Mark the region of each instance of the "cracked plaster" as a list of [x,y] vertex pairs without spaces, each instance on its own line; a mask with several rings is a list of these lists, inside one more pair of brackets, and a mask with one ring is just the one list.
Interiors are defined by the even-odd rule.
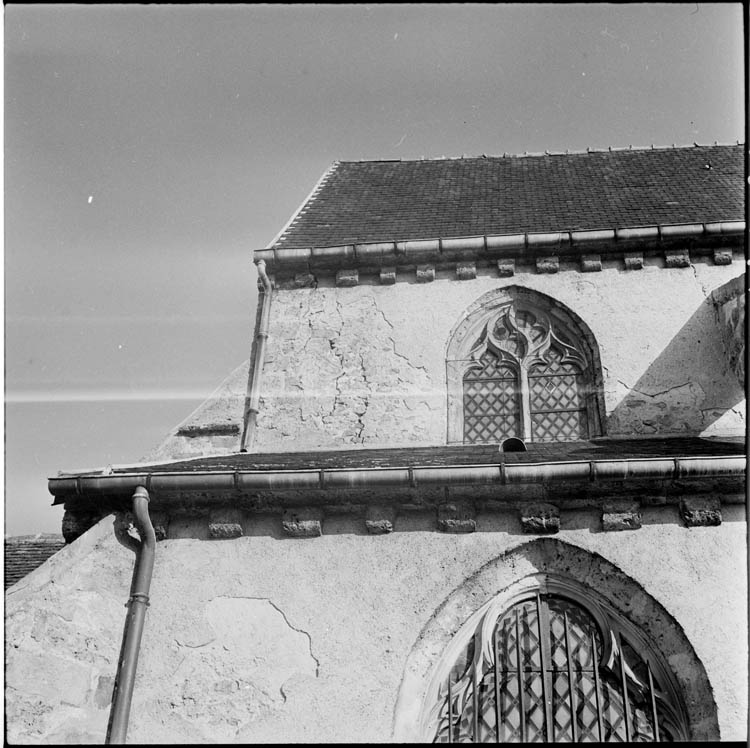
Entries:
[[485,271],[475,279],[458,282],[445,273],[430,284],[404,283],[337,288],[321,283],[315,288],[278,291],[274,298],[256,445],[258,452],[291,449],[371,447],[444,444],[447,434],[445,351],[451,332],[473,302],[489,290],[515,284],[541,291],[565,304],[588,324],[600,347],[608,436],[687,434],[735,435],[744,432],[744,397],[726,358],[710,298],[711,291],[742,271],[741,261],[725,267],[697,261],[688,268],[665,269],[648,257],[637,275],[605,262],[603,271],[584,277],[566,267],[553,276],[519,271],[511,278],[499,278]]
[[[524,534],[518,516],[479,513],[476,533],[450,534],[421,529],[398,515],[395,532],[377,535],[352,532],[343,517],[337,532],[306,541],[280,539],[267,532],[224,541],[166,540],[159,544],[133,697],[129,743],[352,742],[391,742],[406,665],[433,617],[457,589],[476,608],[470,581],[478,571],[535,537]],[[109,517],[9,590],[6,600],[6,700],[9,742],[16,744],[103,742],[108,716],[107,707],[122,634],[133,556],[116,541]],[[676,506],[651,507],[638,532],[602,533],[596,510],[565,512],[555,538],[608,560],[660,603],[679,624],[705,668],[718,709],[722,740],[745,740],[747,672],[735,664],[747,660],[746,567],[736,561],[745,554],[744,506],[724,505],[719,527],[684,527]],[[636,621],[643,601],[628,594],[621,601]],[[555,566],[557,573],[577,573],[563,556]],[[521,553],[508,578],[525,575]],[[489,575],[487,591],[494,595],[501,581]],[[654,574],[653,549],[658,548],[660,574]]]

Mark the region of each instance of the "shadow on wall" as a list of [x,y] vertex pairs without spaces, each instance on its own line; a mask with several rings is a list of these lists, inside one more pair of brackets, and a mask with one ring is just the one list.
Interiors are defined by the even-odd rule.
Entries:
[[[745,433],[744,406],[745,390],[731,367],[724,331],[720,325],[715,302],[709,297],[703,301],[687,322],[635,383],[618,381],[619,385],[628,388],[629,392],[607,417],[607,436],[669,434],[716,436],[741,435]],[[656,318],[652,324],[660,324]]]

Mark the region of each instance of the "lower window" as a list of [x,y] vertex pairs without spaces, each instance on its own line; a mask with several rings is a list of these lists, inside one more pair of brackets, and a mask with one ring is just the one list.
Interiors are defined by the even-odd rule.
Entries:
[[618,625],[616,617],[596,604],[560,594],[534,591],[499,614],[491,607],[443,679],[438,690],[434,742],[644,742],[682,740],[688,737],[680,710],[669,695],[675,691],[667,670],[640,637]]

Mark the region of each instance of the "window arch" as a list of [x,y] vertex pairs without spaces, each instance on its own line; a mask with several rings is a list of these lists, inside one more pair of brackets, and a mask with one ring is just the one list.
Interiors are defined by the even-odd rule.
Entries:
[[536,442],[584,440],[601,434],[601,369],[596,341],[584,323],[547,295],[516,287],[487,294],[475,304],[453,333],[447,354],[448,410],[448,443],[497,443],[512,436]]
[[510,598],[495,598],[473,615],[452,641],[428,691],[429,707],[426,717],[426,738],[434,742],[650,742],[688,739],[687,720],[673,677],[644,636],[631,624],[571,582],[546,575]]

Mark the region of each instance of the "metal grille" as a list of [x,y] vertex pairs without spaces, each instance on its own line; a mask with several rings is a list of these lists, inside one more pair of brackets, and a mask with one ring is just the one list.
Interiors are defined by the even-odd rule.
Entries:
[[480,366],[470,369],[464,377],[463,387],[464,423],[464,443],[495,443],[508,437],[518,435],[520,428],[520,411],[517,392],[517,377],[510,368],[498,365],[498,360],[491,352],[485,352],[479,360]]
[[576,366],[569,363],[563,363],[561,354],[553,348],[546,353],[547,365],[537,365],[529,371],[529,387],[532,440],[541,442],[579,440],[588,439],[588,433],[585,401],[583,396],[584,380]]
[[[613,666],[609,669],[600,662],[604,648],[603,635],[592,616],[578,604],[566,599],[549,595],[538,595],[533,599],[518,603],[496,621],[490,649],[479,644],[478,633],[452,670],[447,682],[440,692],[443,699],[434,742],[651,742],[672,737],[659,724],[661,718],[656,707],[654,682],[649,667],[631,646],[618,637]],[[637,674],[646,672],[648,687],[644,690]]]

